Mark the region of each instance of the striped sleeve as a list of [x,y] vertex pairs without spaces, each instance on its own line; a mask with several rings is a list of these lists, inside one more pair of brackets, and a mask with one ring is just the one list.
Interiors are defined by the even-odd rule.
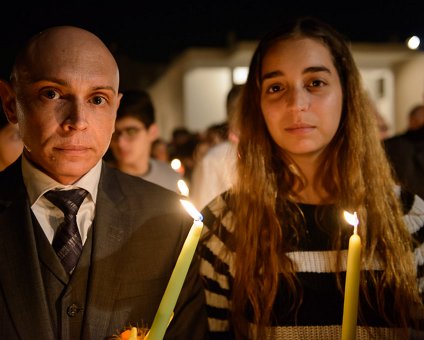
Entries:
[[421,294],[424,294],[424,200],[419,197],[419,196],[404,192],[401,192],[401,199],[405,215],[404,218],[405,223],[415,242],[414,251],[414,256],[417,268],[417,277],[419,290]]
[[219,196],[201,211],[204,218],[204,232],[202,240],[199,245],[199,252],[201,260],[200,265],[200,271],[205,288],[209,327],[211,332],[228,332],[230,328],[229,322],[231,291],[233,280],[233,274],[231,268],[232,252],[227,244],[231,238],[231,233],[225,225],[226,218],[220,218],[222,212],[226,207],[223,197]]

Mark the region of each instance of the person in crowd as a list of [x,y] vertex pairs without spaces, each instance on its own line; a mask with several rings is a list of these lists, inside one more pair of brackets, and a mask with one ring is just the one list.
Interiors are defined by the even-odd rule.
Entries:
[[409,120],[408,131],[396,135],[384,140],[384,146],[388,157],[391,163],[394,176],[398,179],[399,183],[410,191],[424,198],[424,125],[419,125],[420,116],[424,117],[424,105],[419,105],[412,108],[408,116]]
[[207,144],[211,147],[212,147],[227,140],[228,138],[228,122],[222,122],[224,123],[213,124],[207,127],[207,128],[204,134],[203,138]]
[[[179,195],[140,178],[128,175],[108,166],[102,159],[110,143],[121,96],[119,92],[119,72],[115,59],[101,40],[91,32],[74,26],[58,26],[48,28],[31,38],[18,54],[11,71],[10,81],[0,80],[0,94],[4,110],[10,122],[18,123],[24,146],[23,155],[0,174],[0,334],[3,339],[44,340],[104,339],[131,325],[151,325],[192,221],[179,203]],[[196,260],[191,265],[164,339],[203,339],[207,328],[203,291]]]
[[218,196],[202,210],[205,228],[199,249],[201,260],[200,269],[206,291],[209,325],[212,339],[341,339],[348,240],[354,230],[343,218],[344,212],[356,213],[359,220],[357,231],[362,243],[358,321],[356,331],[357,339],[406,339],[413,335],[422,338],[422,303],[423,273],[424,201],[395,185],[377,130],[375,119],[361,83],[361,77],[345,38],[331,26],[315,18],[301,18],[293,21],[286,21],[261,39],[252,57],[247,80],[240,99],[240,109],[236,111],[236,126],[239,132],[236,181],[229,190]]
[[420,104],[418,105],[417,105],[411,109],[408,115],[408,130],[410,131],[417,130],[424,126],[424,105]]
[[3,111],[1,104],[0,105],[0,171],[4,170],[7,166],[13,163],[19,156],[22,152],[23,148],[23,144],[20,136],[18,126],[9,122],[6,116]]
[[158,137],[159,131],[156,123],[154,105],[148,92],[140,90],[123,91],[123,95],[117,114],[115,125],[115,131],[112,136],[110,147],[114,158],[114,164],[119,170],[132,175],[141,177],[149,181],[160,185],[170,190],[178,192],[178,187],[177,182],[184,177],[172,169],[168,163],[157,160],[151,157],[151,150],[152,144]]
[[190,131],[184,127],[178,127],[173,130],[172,136],[172,140],[170,144],[170,154],[171,162],[178,160],[181,164],[179,169],[176,169],[176,171],[183,175],[184,179],[190,187],[192,179],[192,175],[197,159],[197,155],[199,148],[201,144],[201,140],[200,133]]
[[226,137],[225,139],[209,148],[203,156],[196,164],[193,172],[191,190],[191,198],[193,202],[197,207],[202,208],[215,197],[229,188],[234,180],[236,156],[235,145],[237,142],[237,134],[231,126],[231,121],[238,104],[239,99],[243,85],[236,84],[228,92],[226,100],[227,122],[225,123]]
[[151,149],[151,157],[160,161],[168,163],[170,162],[169,150],[168,149],[169,147],[167,141],[160,137],[158,137],[153,141]]
[[380,140],[383,141],[390,136],[389,126],[388,125],[381,113],[380,113],[377,111],[375,111],[375,116],[377,123],[378,131]]
[[188,128],[179,126],[173,129],[172,133],[172,137],[169,147],[170,145],[170,157],[172,158],[176,157],[179,153],[179,149],[184,147],[184,145],[189,144],[195,134],[192,133]]
[[367,92],[366,94],[369,98],[369,104],[373,112],[375,117],[378,130],[379,137],[381,141],[389,137],[390,131],[389,132],[389,127],[385,119],[379,110],[375,102],[371,97],[370,93]]

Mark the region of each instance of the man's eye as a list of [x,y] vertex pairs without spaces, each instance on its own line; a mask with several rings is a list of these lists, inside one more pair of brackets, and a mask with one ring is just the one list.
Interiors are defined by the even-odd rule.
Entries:
[[56,91],[52,90],[47,90],[45,93],[46,97],[50,99],[54,99],[58,97],[58,93]]
[[94,97],[93,99],[93,103],[97,105],[99,105],[103,103],[104,102],[104,98],[99,96],[98,97]]

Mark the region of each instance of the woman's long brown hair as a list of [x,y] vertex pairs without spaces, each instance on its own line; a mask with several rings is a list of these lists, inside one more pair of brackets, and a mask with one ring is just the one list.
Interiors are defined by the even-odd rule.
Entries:
[[[383,276],[371,275],[369,279],[377,291],[378,305],[374,308],[390,322],[396,321],[406,328],[414,313],[412,306],[421,303],[416,284],[415,266],[411,254],[411,237],[403,221],[399,200],[394,191],[395,184],[392,178],[389,165],[377,134],[376,122],[361,83],[361,78],[348,45],[343,36],[328,25],[312,18],[305,18],[291,23],[287,23],[264,37],[256,49],[251,61],[248,78],[240,100],[240,108],[235,118],[235,123],[240,133],[238,148],[239,157],[237,166],[238,178],[232,192],[230,207],[235,219],[235,237],[236,247],[234,288],[232,294],[232,316],[237,338],[247,338],[248,322],[245,317],[246,308],[251,308],[253,315],[253,322],[259,325],[259,339],[270,322],[273,305],[279,285],[279,274],[285,282],[289,296],[294,296],[296,302],[291,307],[294,313],[302,298],[293,263],[286,254],[288,234],[296,231],[302,218],[291,199],[297,194],[293,191],[294,183],[303,183],[302,175],[289,169],[290,160],[278,150],[266,127],[260,105],[262,61],[268,50],[275,44],[283,40],[297,38],[309,38],[321,42],[330,51],[341,82],[343,97],[342,117],[337,133],[326,149],[322,158],[318,183],[329,193],[338,210],[357,210],[361,225],[359,231],[363,246],[362,263],[370,263],[377,258],[384,268]],[[397,320],[392,320],[384,311],[386,293],[393,295]],[[367,302],[370,298],[364,280],[360,285]]]

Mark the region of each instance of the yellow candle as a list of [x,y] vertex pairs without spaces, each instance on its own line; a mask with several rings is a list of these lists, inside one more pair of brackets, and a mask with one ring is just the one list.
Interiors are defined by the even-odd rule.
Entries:
[[185,200],[181,200],[181,202],[194,219],[193,224],[184,243],[169,281],[156,314],[151,327],[145,339],[152,340],[162,340],[166,331],[179,295],[196,249],[203,227],[202,216],[194,207],[191,203]]
[[352,215],[345,211],[345,217],[349,224],[354,225],[354,231],[349,240],[346,273],[345,292],[343,313],[342,332],[341,340],[356,340],[356,332],[359,294],[361,255],[361,240],[357,232],[357,226],[359,222],[356,215],[356,212]]

